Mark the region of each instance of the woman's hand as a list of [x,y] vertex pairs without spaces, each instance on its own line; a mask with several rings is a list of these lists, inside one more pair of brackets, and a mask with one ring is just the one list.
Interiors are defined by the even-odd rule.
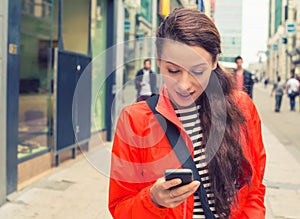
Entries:
[[157,180],[151,188],[150,191],[150,196],[152,200],[157,206],[162,207],[173,208],[175,207],[184,201],[191,195],[196,192],[200,184],[200,182],[198,181],[194,181],[186,185],[171,189],[173,187],[180,184],[181,182],[182,181],[178,178],[167,181],[166,182],[164,177],[162,177]]

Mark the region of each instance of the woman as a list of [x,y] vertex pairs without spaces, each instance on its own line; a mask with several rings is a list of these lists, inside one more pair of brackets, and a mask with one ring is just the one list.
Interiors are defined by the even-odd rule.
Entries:
[[[216,218],[264,218],[265,212],[264,202],[265,188],[262,183],[265,165],[265,153],[261,133],[260,120],[254,105],[248,95],[233,89],[233,78],[218,65],[218,56],[221,52],[219,34],[214,24],[206,15],[198,11],[186,9],[175,9],[162,23],[159,28],[156,41],[158,64],[164,79],[164,84],[160,92],[156,110],[164,117],[176,125],[192,156],[201,177],[203,185],[206,191],[209,206]],[[205,218],[200,200],[196,192],[200,184],[197,180],[174,189],[181,181],[177,179],[166,181],[163,176],[163,170],[168,169],[181,168],[182,166],[172,149],[162,127],[145,101],[124,108],[119,118],[113,143],[109,200],[109,209],[114,218],[134,219],[139,218],[147,219],[154,218],[174,219],[191,218]]]

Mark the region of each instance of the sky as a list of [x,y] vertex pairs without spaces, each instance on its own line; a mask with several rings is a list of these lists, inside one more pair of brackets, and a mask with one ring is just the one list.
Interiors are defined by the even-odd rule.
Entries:
[[268,0],[243,0],[243,12],[242,43],[242,55],[245,67],[246,65],[247,67],[249,63],[258,61],[257,53],[262,50],[266,51],[267,47],[268,25]]

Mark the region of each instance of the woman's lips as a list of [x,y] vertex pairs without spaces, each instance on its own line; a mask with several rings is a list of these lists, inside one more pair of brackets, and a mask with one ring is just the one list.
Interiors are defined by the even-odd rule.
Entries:
[[185,93],[177,92],[176,92],[178,96],[183,97],[181,98],[186,98],[190,97],[195,93],[193,92],[188,92],[190,93],[184,92]]

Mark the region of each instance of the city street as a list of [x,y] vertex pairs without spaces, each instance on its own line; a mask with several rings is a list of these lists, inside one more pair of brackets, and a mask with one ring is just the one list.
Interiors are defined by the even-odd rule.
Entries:
[[275,96],[269,97],[273,86],[269,84],[267,88],[263,87],[262,83],[257,83],[255,86],[253,99],[259,113],[263,124],[263,137],[267,153],[267,164],[265,178],[264,182],[267,187],[267,193],[265,202],[267,207],[267,218],[279,218],[300,219],[300,213],[299,207],[300,199],[300,141],[299,129],[298,126],[300,121],[299,102],[297,102],[296,108],[296,112],[291,112],[289,109],[289,101],[288,96],[284,95],[280,113],[274,113],[275,100]]
[[255,84],[254,95],[253,99],[261,116],[262,121],[279,140],[291,153],[298,161],[300,164],[300,134],[299,130],[300,120],[299,97],[296,98],[296,112],[291,112],[289,106],[289,97],[285,94],[282,101],[281,112],[277,113],[274,112],[275,104],[275,96],[269,97],[272,89],[272,85],[270,83],[265,89],[261,83],[257,83],[259,84]]
[[[254,79],[270,83],[266,86],[261,81],[254,84],[253,100],[261,119],[262,136],[266,151],[266,167],[263,183],[266,187],[265,203],[267,219],[300,219],[300,96],[296,97],[296,110],[291,111],[288,95],[284,94],[280,112],[275,112],[275,95],[270,96],[274,80],[282,82],[294,77],[300,82],[300,1],[258,0],[234,0],[230,1],[204,0],[188,1],[152,0],[74,0],[70,1],[58,0],[0,0],[0,131],[0,219],[113,219],[108,209],[110,172],[113,138],[120,113],[125,106],[136,103],[137,97],[142,98],[156,92],[156,88],[161,87],[164,74],[165,82],[169,81],[168,92],[181,105],[190,105],[190,94],[195,95],[201,90],[187,72],[204,83],[208,81],[206,72],[218,71],[218,65],[230,71],[238,89],[248,91]],[[148,134],[139,112],[127,121],[119,124],[126,135],[125,140],[120,135],[120,141],[140,139],[134,133],[141,132],[143,136]],[[197,121],[193,119],[192,110],[179,108],[181,122],[193,127],[190,136],[198,137]],[[145,152],[151,171],[157,167],[149,162],[164,153],[166,148],[154,148],[154,153]],[[263,205],[255,200],[257,195],[250,191],[245,199],[248,208]],[[221,121],[223,113],[217,112],[218,122],[211,121],[212,129],[223,131],[222,125],[231,119]],[[299,89],[299,83],[295,79],[287,86],[291,90]],[[254,165],[260,162],[249,154],[249,163]],[[200,108],[204,110],[215,107],[202,103]],[[126,181],[133,178],[125,167]],[[224,104],[223,96],[211,96]],[[144,168],[146,160],[137,160],[138,164]],[[243,132],[232,135],[244,140]],[[126,122],[138,125],[132,131]],[[212,133],[213,143],[220,137]],[[128,156],[132,162],[134,157],[130,149]],[[257,148],[258,137],[251,140]],[[172,104],[167,104],[164,110],[172,109]],[[216,108],[228,110],[217,103]],[[233,112],[234,121],[240,116]],[[215,90],[219,87],[209,81]],[[120,147],[122,156],[126,148]],[[141,138],[145,145],[148,139]],[[251,219],[258,217],[250,213]],[[203,114],[204,120],[210,117]],[[220,161],[227,158],[221,155]],[[217,171],[211,173],[218,177]],[[207,144],[208,149],[214,145]],[[227,190],[228,194],[236,194]],[[150,115],[143,111],[146,117]],[[227,166],[225,161],[221,166]],[[141,171],[143,178],[145,170]]]
[[[90,142],[94,145],[89,153],[78,157],[76,161],[71,161],[53,169],[38,180],[30,183],[23,189],[9,196],[9,201],[0,208],[0,218],[19,219],[28,219],[32,218],[39,219],[79,219],[83,218],[92,219],[111,219],[107,206],[108,200],[108,176],[109,156],[111,143],[106,143],[99,146],[99,138]],[[283,218],[290,219],[300,219],[300,211],[299,207],[300,199],[300,164],[296,159],[296,148],[300,145],[295,138],[300,139],[297,133],[300,115],[299,111],[293,112],[289,112],[287,98],[283,102],[282,112],[277,114],[273,113],[274,97],[269,97],[270,87],[265,90],[261,84],[255,84],[254,99],[263,122],[263,137],[267,152],[267,165],[264,183],[267,187],[267,193],[265,202],[267,207],[267,214],[266,218],[271,219]],[[124,101],[132,102],[135,97],[131,94],[134,90],[132,84],[128,84],[124,92]],[[300,105],[297,105],[297,111]]]

